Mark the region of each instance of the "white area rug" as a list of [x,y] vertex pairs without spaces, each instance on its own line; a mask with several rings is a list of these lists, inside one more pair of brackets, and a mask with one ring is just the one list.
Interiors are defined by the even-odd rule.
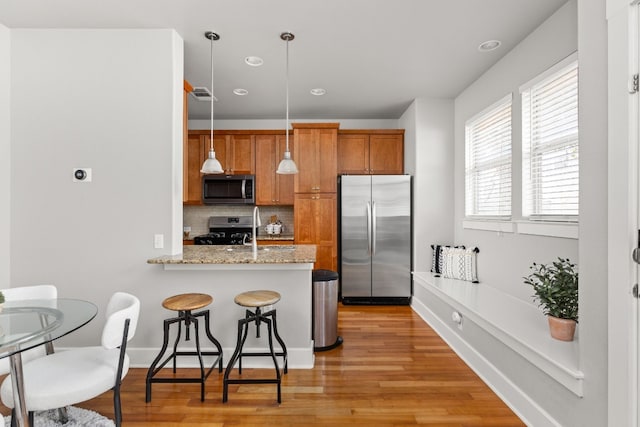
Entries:
[[[69,419],[68,423],[64,424],[59,423],[57,419],[58,415],[57,410],[38,412],[35,415],[35,427],[57,427],[61,426],[68,427],[83,427],[87,426],[96,427],[114,427],[115,425],[114,421],[103,416],[96,412],[71,406],[67,408],[68,417]],[[5,417],[5,427],[10,427],[10,417]]]

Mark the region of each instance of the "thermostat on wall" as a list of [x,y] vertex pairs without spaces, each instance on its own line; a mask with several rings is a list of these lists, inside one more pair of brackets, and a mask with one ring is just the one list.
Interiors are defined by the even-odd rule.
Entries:
[[91,182],[92,178],[92,172],[91,168],[74,168],[73,171],[73,182]]

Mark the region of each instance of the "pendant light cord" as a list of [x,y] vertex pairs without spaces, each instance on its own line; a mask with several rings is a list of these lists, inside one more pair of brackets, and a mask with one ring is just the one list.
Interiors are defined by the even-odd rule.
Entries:
[[290,38],[288,37],[286,41],[286,152],[289,152],[289,44]]
[[214,141],[213,137],[214,131],[214,103],[215,99],[214,92],[214,69],[213,54],[214,38],[213,34],[210,38],[211,46],[211,59],[210,57],[211,65],[211,105],[210,109],[211,115],[211,119],[210,142],[210,150],[214,152]]

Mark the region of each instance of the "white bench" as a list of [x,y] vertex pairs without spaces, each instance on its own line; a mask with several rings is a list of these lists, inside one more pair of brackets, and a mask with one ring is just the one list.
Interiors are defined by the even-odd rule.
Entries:
[[[421,298],[419,287],[440,299],[453,308],[451,315],[455,311],[461,316],[462,322],[460,326],[464,329],[464,322],[472,322],[500,341],[578,396],[583,396],[583,374],[579,368],[579,348],[577,335],[573,342],[558,341],[550,337],[547,321],[541,310],[533,305],[483,283],[476,283],[433,276],[431,272],[414,272],[414,294],[412,306],[426,321],[436,315],[430,310],[428,298]],[[450,317],[446,319],[437,318],[453,330],[459,325]],[[464,339],[464,334],[459,333],[460,338]]]

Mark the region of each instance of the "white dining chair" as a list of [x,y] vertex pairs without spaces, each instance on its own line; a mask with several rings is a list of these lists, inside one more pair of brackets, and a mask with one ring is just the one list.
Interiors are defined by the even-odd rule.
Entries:
[[[57,288],[52,285],[34,285],[30,286],[18,287],[3,289],[1,290],[5,298],[5,301],[25,300],[44,299],[53,299],[57,298]],[[44,346],[40,345],[29,350],[22,352],[21,356],[24,363],[35,358],[42,357],[53,352],[53,344],[49,343]],[[4,357],[0,359],[0,376],[10,372],[9,357]]]
[[[120,394],[121,381],[127,374],[129,367],[129,358],[126,352],[127,342],[134,336],[139,316],[140,302],[138,298],[128,293],[117,292],[111,297],[106,310],[106,321],[102,331],[101,346],[74,348],[36,359],[24,364],[23,373],[26,407],[29,411],[29,419],[33,426],[33,411],[44,411],[68,406],[88,400],[110,390],[114,391],[114,413],[116,426],[120,426],[122,420]],[[9,375],[3,382],[0,388],[0,397],[4,405],[13,409],[14,405],[11,379]]]

